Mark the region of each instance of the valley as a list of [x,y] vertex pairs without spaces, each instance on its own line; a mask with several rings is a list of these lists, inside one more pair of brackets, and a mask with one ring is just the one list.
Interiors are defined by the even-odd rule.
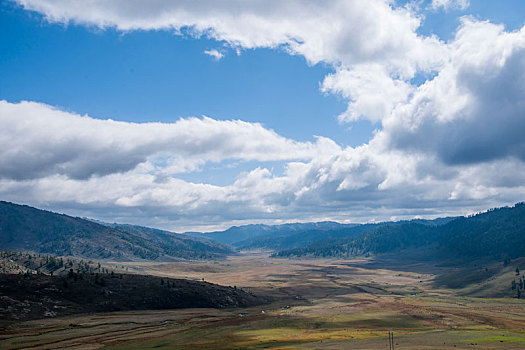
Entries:
[[146,0],[0,0],[0,350],[199,349],[525,350],[525,1],[437,0],[224,1]]
[[525,347],[525,302],[520,298],[525,285],[522,271],[525,267],[523,226],[525,221],[525,203],[489,210],[472,216],[364,224],[340,224],[332,222],[240,226],[217,232],[181,234],[133,225],[100,223],[0,201],[0,241],[7,250],[0,251],[0,349],[238,349],[255,348],[290,349],[387,349],[389,332],[393,332],[395,349],[521,349]]
[[[328,259],[302,260],[270,258],[267,251],[245,251],[222,260],[211,261],[147,262],[121,262],[131,273],[152,275],[165,278],[182,278],[209,282],[239,288],[255,294],[270,296],[274,301],[268,304],[244,308],[226,309],[195,308],[178,310],[134,311],[89,314],[49,318],[18,323],[2,330],[0,340],[1,348],[76,349],[146,349],[150,348],[181,349],[226,349],[259,348],[286,349],[377,349],[388,348],[388,332],[393,330],[397,349],[522,349],[525,345],[525,302],[514,298],[483,298],[472,296],[480,283],[468,283],[460,289],[441,287],[435,283],[438,276],[453,276],[456,268],[437,265],[431,261],[423,262],[404,260],[402,255],[393,262],[388,256],[372,259]],[[517,259],[505,267],[499,262],[489,266],[495,273],[485,285],[485,290],[491,286],[491,281],[508,281],[514,274],[515,264],[523,264],[523,260]]]

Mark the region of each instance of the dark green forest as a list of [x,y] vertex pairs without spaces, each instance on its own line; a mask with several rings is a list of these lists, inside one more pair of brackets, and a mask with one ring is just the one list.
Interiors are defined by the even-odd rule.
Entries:
[[320,240],[304,247],[283,250],[273,255],[275,257],[349,257],[374,255],[412,248],[425,247],[431,249],[438,255],[459,257],[468,259],[473,258],[513,259],[525,255],[525,203],[519,203],[514,206],[495,209],[469,217],[461,217],[435,225],[422,224],[418,222],[409,222],[401,224],[387,224],[377,227],[372,230],[342,238],[330,238]]
[[220,258],[232,252],[229,247],[201,238],[131,225],[105,225],[88,220],[38,209],[29,206],[21,205],[0,201],[0,246],[4,249],[69,256],[97,259],[128,260],[162,260],[185,259],[201,259]]

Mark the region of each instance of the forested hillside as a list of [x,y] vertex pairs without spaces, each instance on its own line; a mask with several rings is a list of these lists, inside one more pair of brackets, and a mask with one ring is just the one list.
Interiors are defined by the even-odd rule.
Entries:
[[128,260],[159,260],[217,258],[232,252],[229,248],[220,244],[188,236],[134,226],[118,225],[108,226],[84,219],[37,209],[32,207],[0,201],[0,246],[4,249],[29,251],[66,256],[72,256],[97,259]]
[[464,217],[459,218],[442,227],[440,231],[442,238],[440,242],[443,248],[452,252],[458,255],[473,256],[488,256],[513,259],[519,257],[525,256],[525,203],[517,203],[514,207],[506,207],[488,210],[487,212],[466,218]]
[[342,238],[332,238],[315,242],[305,247],[283,250],[273,255],[277,257],[347,257],[386,253],[410,248],[425,247],[434,249],[437,254],[460,257],[471,258],[489,257],[495,259],[512,259],[525,256],[525,203],[519,203],[512,207],[507,207],[495,209],[470,217],[461,217],[439,225],[424,225],[417,222],[410,222],[399,225],[387,224],[366,232]]
[[331,238],[315,242],[305,247],[281,251],[273,255],[280,257],[299,257],[303,256],[318,257],[351,257],[364,255],[385,253],[391,251],[432,244],[436,240],[435,236],[437,232],[434,226],[425,225],[417,223],[406,223],[402,224],[389,224],[375,227],[374,229],[347,237],[339,238]]
[[[188,232],[193,236],[202,237],[214,240],[221,243],[232,245],[238,247],[245,247],[259,239],[264,240],[267,238],[276,239],[302,233],[308,231],[315,231],[320,233],[332,230],[337,230],[354,227],[357,224],[343,224],[326,221],[327,222],[304,223],[293,223],[277,225],[273,225],[255,224],[239,226],[233,226],[226,230],[206,233],[194,232]],[[267,247],[263,244],[261,245],[254,245],[258,247]]]
[[268,303],[270,299],[250,293],[238,288],[218,285],[201,281],[196,281],[130,274],[95,274],[71,271],[68,275],[58,277],[40,274],[0,274],[0,293],[3,297],[0,301],[0,320],[4,322],[26,320],[72,314],[132,310],[155,310],[185,308],[231,308],[246,307]]
[[223,243],[229,244],[240,250],[260,249],[279,250],[284,250],[296,248],[302,248],[318,242],[323,242],[331,239],[346,238],[374,230],[381,226],[390,225],[402,225],[408,223],[417,223],[423,225],[435,226],[448,222],[454,218],[440,218],[435,220],[421,220],[421,219],[409,221],[389,222],[362,224],[341,224],[333,222],[300,223],[277,225],[254,225],[236,226],[224,231],[213,232],[204,234],[200,233],[191,233],[199,237],[206,237],[217,241]]

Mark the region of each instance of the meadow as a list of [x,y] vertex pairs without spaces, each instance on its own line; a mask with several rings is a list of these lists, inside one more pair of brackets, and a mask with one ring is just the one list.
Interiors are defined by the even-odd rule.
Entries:
[[441,276],[458,276],[454,268],[423,262],[382,259],[335,260],[331,259],[299,260],[269,258],[269,252],[251,251],[217,261],[183,262],[107,263],[110,268],[126,268],[128,272],[168,277],[203,280],[270,296],[275,300],[268,305],[239,309],[188,309],[161,311],[132,311],[49,318],[18,323],[0,332],[0,348],[5,349],[27,348],[32,349],[219,349],[269,348],[276,349],[389,349],[388,332],[394,332],[395,349],[525,349],[525,301],[512,298],[492,298],[476,296],[481,289],[496,288],[513,276],[512,267],[499,268],[497,273],[486,281],[470,283],[458,290],[440,286],[435,280]]

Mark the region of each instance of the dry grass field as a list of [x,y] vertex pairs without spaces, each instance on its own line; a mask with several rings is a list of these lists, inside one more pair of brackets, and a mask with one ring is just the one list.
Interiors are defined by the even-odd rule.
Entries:
[[235,349],[254,348],[293,349],[389,349],[387,332],[394,331],[396,349],[525,349],[525,302],[517,299],[496,299],[462,296],[462,291],[434,287],[433,280],[444,268],[437,268],[430,263],[394,264],[386,260],[381,263],[362,260],[301,260],[271,259],[266,252],[247,252],[223,261],[125,264],[128,270],[136,273],[203,280],[229,286],[236,286],[256,293],[272,295],[276,301],[269,305],[236,310],[192,309],[160,311],[122,312],[53,318],[19,323],[1,331],[0,348],[5,349]]

